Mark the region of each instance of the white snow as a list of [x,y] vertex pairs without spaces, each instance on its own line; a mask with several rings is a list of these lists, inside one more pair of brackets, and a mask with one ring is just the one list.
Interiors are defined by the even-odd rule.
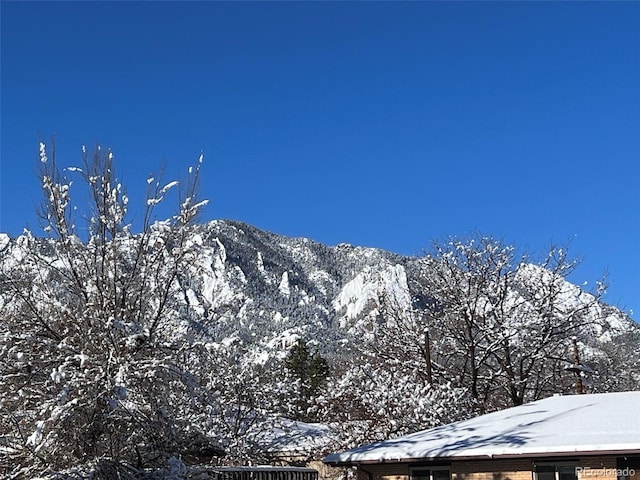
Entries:
[[40,159],[42,163],[46,163],[48,160],[48,158],[46,154],[46,147],[44,143],[42,142],[41,141],[39,145],[40,155]]
[[264,434],[260,439],[260,444],[269,452],[282,454],[286,453],[290,455],[297,453],[309,453],[327,446],[333,438],[329,426],[317,423],[308,423],[286,419],[279,419],[274,428]]
[[316,287],[323,295],[327,295],[327,285],[331,285],[333,282],[332,278],[330,274],[324,270],[314,270],[309,276],[310,280],[314,283]]
[[334,309],[339,312],[345,309],[345,316],[349,319],[354,319],[364,312],[365,308],[370,305],[372,300],[377,304],[381,294],[385,295],[399,306],[405,307],[410,305],[410,300],[405,269],[402,265],[389,266],[380,272],[367,268],[346,284],[333,302]]
[[[299,333],[298,329],[294,328],[292,329],[288,329],[280,333],[275,333],[272,339],[267,342],[267,347],[272,350],[288,351],[289,348],[293,345],[301,338],[301,334]],[[276,314],[277,320],[274,317],[274,321],[279,321],[281,320],[281,316],[278,311]]]
[[263,261],[263,257],[261,252],[258,252],[257,255],[257,268],[259,272],[263,274],[265,273],[265,269]]
[[160,193],[164,194],[170,190],[172,188],[178,185],[180,183],[177,181],[171,181],[161,188]]
[[0,234],[0,251],[4,250],[8,245],[10,242],[10,238],[7,234],[1,233]]
[[37,446],[42,440],[43,434],[44,425],[45,421],[38,421],[36,425],[35,431],[28,437],[26,441],[27,445]]
[[279,285],[279,291],[284,295],[288,297],[291,293],[290,285],[289,281],[288,272],[284,271],[281,278],[281,281]]
[[620,452],[640,450],[640,391],[582,395],[556,396],[466,420],[357,448],[325,457],[322,462],[348,464],[363,462],[372,462],[465,457],[495,458],[519,455],[543,455],[574,454],[584,452]]
[[62,370],[62,366],[53,369],[50,375],[50,378],[56,383],[60,383],[64,377],[64,374]]
[[[215,238],[212,248],[204,248],[198,259],[194,264],[194,268],[202,277],[202,283],[201,290],[202,296],[209,306],[214,307],[227,303],[233,302],[237,297],[235,292],[230,283],[229,274],[234,273],[227,270],[225,264],[227,259],[226,248],[218,238]],[[235,275],[238,276],[237,270]]]

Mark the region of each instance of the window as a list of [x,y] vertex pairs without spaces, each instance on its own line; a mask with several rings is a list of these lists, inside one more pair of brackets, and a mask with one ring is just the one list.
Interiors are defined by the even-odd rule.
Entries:
[[549,463],[550,464],[535,464],[535,480],[577,480],[576,465],[572,463],[557,463],[553,464]]
[[431,472],[431,480],[449,480],[450,478],[450,474],[449,469],[442,468],[440,469],[432,469]]
[[429,468],[416,468],[411,470],[411,480],[450,480],[450,472],[449,467],[431,467]]
[[617,460],[617,474],[618,480],[640,480],[640,457],[619,457]]

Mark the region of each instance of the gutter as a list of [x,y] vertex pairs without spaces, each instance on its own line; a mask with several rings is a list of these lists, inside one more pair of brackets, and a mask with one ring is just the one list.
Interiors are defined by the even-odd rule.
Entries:
[[608,450],[574,451],[543,452],[527,453],[495,454],[458,456],[426,457],[417,457],[390,459],[379,459],[348,461],[350,460],[322,462],[327,465],[348,467],[355,466],[369,475],[369,480],[373,480],[370,472],[363,469],[361,465],[398,464],[428,462],[440,462],[445,461],[449,462],[460,461],[485,461],[505,459],[528,458],[549,458],[572,457],[586,457],[602,455],[634,456],[640,454],[640,448],[634,448],[630,449],[612,449]]

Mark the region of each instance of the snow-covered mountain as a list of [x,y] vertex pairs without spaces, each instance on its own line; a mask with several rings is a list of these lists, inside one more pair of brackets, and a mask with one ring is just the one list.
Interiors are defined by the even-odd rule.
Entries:
[[[246,327],[286,347],[300,337],[316,341],[323,352],[330,354],[345,334],[356,332],[377,315],[383,297],[404,308],[419,307],[428,295],[421,287],[420,276],[425,274],[419,257],[404,256],[378,249],[343,244],[328,246],[306,238],[292,238],[267,232],[238,221],[219,220],[193,227],[191,242],[198,245],[201,253],[193,264],[191,274],[180,278],[185,303],[203,318],[203,325],[210,325],[219,334],[231,334]],[[618,336],[637,330],[637,325],[624,312],[605,304],[599,304],[596,336],[611,342]],[[566,302],[587,302],[591,296],[575,285],[566,289],[574,293]],[[8,236],[0,235],[0,251],[9,250],[22,239],[10,240]],[[19,249],[15,249],[17,257],[5,255],[3,262],[19,261]],[[530,265],[529,270],[540,268]]]
[[208,304],[209,314],[219,319],[242,321],[258,320],[275,329],[290,328],[312,336],[347,329],[359,318],[371,312],[383,291],[410,302],[406,270],[415,259],[372,248],[355,247],[345,244],[330,247],[305,238],[290,238],[265,232],[243,223],[228,221],[215,221],[198,228],[204,243],[210,247],[211,256],[206,262],[204,288],[199,294],[203,296],[202,304]]
[[[327,246],[306,238],[291,238],[263,231],[244,223],[233,221],[214,221],[196,228],[201,240],[209,249],[210,256],[202,267],[203,287],[194,297],[195,304],[208,307],[208,315],[239,320],[260,319],[275,326],[279,324],[311,333],[326,329],[338,332],[351,328],[365,317],[375,315],[382,296],[393,298],[401,306],[416,306],[426,294],[420,288],[419,276],[424,274],[419,257],[403,256],[379,249],[340,244],[336,246]],[[608,339],[617,332],[624,332],[635,329],[637,325],[621,310],[605,304],[600,304],[599,317],[605,320],[598,334]],[[588,302],[592,295],[567,282],[565,302]],[[540,269],[533,265],[528,265],[527,270]],[[530,271],[522,274],[532,276]]]

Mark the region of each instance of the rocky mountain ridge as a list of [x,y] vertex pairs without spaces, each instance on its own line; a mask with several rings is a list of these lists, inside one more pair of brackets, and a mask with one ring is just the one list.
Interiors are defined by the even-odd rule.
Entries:
[[[198,262],[196,281],[193,276],[180,279],[185,303],[203,317],[204,324],[225,324],[232,328],[254,323],[262,326],[265,331],[284,332],[316,341],[324,350],[334,348],[329,344],[339,340],[365,317],[374,315],[382,296],[390,297],[408,308],[421,308],[429,294],[420,288],[420,275],[424,275],[421,257],[405,256],[375,248],[354,246],[347,244],[328,246],[303,237],[288,237],[264,231],[242,222],[229,220],[216,220],[193,227],[193,239],[208,252]],[[603,339],[610,340],[621,334],[637,330],[637,324],[623,312],[613,306],[602,304],[600,333]],[[12,240],[4,234],[0,240],[0,250],[7,249],[20,238]]]

